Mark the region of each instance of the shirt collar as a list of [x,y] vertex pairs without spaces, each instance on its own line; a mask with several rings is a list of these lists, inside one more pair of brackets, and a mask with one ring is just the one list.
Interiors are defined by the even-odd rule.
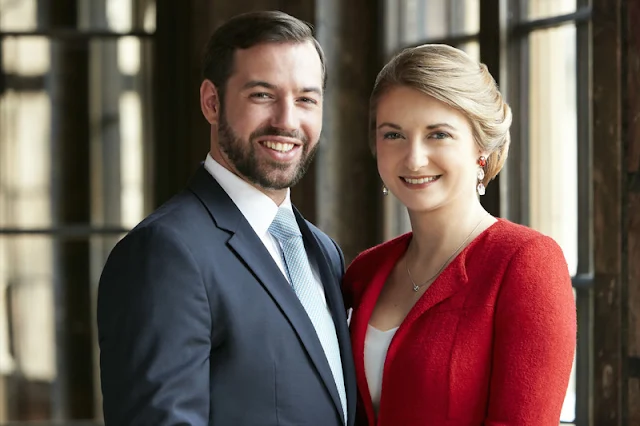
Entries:
[[207,154],[204,167],[220,185],[229,196],[255,231],[257,235],[261,236],[268,232],[269,227],[273,221],[280,206],[292,210],[292,204],[290,198],[290,191],[288,188],[284,202],[279,206],[265,194],[215,161],[210,154]]

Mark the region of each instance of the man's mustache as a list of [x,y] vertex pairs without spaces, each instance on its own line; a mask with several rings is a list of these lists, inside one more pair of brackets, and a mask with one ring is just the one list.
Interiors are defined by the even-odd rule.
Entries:
[[277,136],[290,138],[298,140],[305,144],[308,142],[308,138],[299,130],[289,131],[281,129],[271,126],[263,127],[251,133],[250,138],[252,140],[260,137],[269,136]]

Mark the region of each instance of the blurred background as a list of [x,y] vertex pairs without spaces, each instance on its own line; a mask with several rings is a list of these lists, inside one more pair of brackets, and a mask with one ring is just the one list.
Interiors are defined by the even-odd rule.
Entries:
[[640,0],[37,0],[0,0],[0,426],[36,424],[99,425],[102,419],[95,317],[95,297],[100,271],[111,248],[136,223],[183,187],[208,151],[208,127],[199,110],[200,59],[206,41],[214,28],[235,14],[258,9],[280,9],[313,24],[326,53],[329,78],[321,149],[312,168],[292,194],[301,211],[340,243],[349,262],[359,251],[409,230],[406,213],[392,196],[383,198],[375,164],[367,145],[368,96],[377,72],[389,57],[403,47],[430,42],[452,44],[487,64],[514,111],[513,140],[507,166],[481,200],[492,214],[531,226],[554,238],[562,246],[572,274],[578,311],[579,337],[574,368],[561,419],[577,426],[640,426]]

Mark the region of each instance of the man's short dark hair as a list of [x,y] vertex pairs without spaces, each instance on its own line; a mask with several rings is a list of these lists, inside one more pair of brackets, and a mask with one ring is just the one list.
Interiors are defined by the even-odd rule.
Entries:
[[227,81],[233,71],[235,51],[239,49],[246,49],[262,43],[312,42],[318,52],[322,66],[323,84],[324,89],[327,80],[324,53],[318,42],[314,37],[312,25],[280,11],[259,11],[241,14],[234,17],[218,28],[213,34],[208,42],[204,56],[202,72],[203,78],[211,81],[217,88],[221,102],[224,98],[224,92]]

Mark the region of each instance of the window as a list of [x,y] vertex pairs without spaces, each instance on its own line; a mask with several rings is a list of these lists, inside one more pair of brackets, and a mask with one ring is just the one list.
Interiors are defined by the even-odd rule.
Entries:
[[0,413],[0,425],[16,421],[97,420],[101,418],[96,331],[90,328],[95,324],[95,293],[102,266],[114,243],[146,213],[149,201],[145,199],[149,162],[144,154],[151,137],[150,61],[155,27],[155,2],[150,0],[84,0],[70,1],[0,0]]
[[591,212],[590,163],[591,140],[590,136],[589,73],[590,13],[589,2],[580,0],[556,0],[552,1],[511,1],[508,47],[507,97],[516,111],[512,133],[515,143],[507,171],[505,198],[501,204],[509,219],[528,225],[555,239],[564,251],[573,279],[578,312],[578,344],[574,369],[560,420],[580,425],[588,424],[588,406],[590,383],[590,358],[589,345],[592,319],[590,315],[592,272],[591,234],[592,224]]

